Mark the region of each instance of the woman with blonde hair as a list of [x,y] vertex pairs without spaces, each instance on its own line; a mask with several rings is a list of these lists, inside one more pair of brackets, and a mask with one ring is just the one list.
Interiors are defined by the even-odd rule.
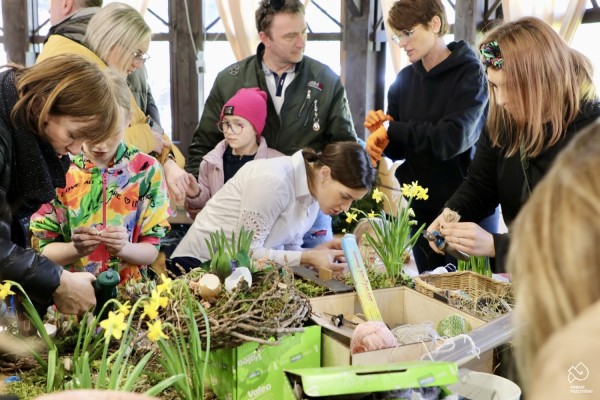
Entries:
[[110,70],[102,70],[82,57],[71,55],[50,58],[30,68],[14,66],[0,73],[0,281],[11,280],[20,284],[40,310],[44,310],[54,301],[59,311],[68,314],[82,314],[95,304],[92,274],[65,272],[61,266],[38,254],[28,246],[27,220],[42,204],[55,198],[56,188],[66,186],[65,174],[70,164],[69,154],[79,154],[84,141],[99,143],[117,133],[121,122],[121,106],[129,101],[127,84],[124,78]]
[[600,284],[600,232],[594,221],[600,220],[600,124],[599,121],[576,138],[560,155],[549,172],[536,188],[513,225],[511,246],[508,257],[508,266],[512,276],[517,304],[514,317],[518,327],[515,341],[517,366],[528,399],[566,398],[582,398],[586,393],[600,393],[600,382],[597,377],[600,366],[597,355],[600,350],[597,339],[600,335]]
[[[428,227],[428,231],[438,230],[451,246],[470,255],[495,257],[495,272],[503,271],[508,245],[508,234],[489,234],[470,221],[478,221],[500,204],[505,222],[509,226],[537,184],[551,166],[556,156],[578,132],[600,117],[600,105],[593,85],[591,63],[587,58],[570,47],[548,24],[537,18],[527,17],[499,26],[485,35],[480,44],[481,59],[487,70],[490,95],[490,106],[487,122],[487,132],[480,137],[474,159],[466,179],[444,206],[460,213],[462,223],[445,223],[442,214]],[[430,242],[432,249],[440,251]]]
[[[109,66],[126,76],[135,70],[141,68],[149,58],[147,52],[150,44],[152,33],[141,14],[129,5],[115,2],[102,7],[90,20],[84,40],[85,46],[75,41],[60,35],[51,35],[44,46],[42,52],[38,58],[38,62],[54,55],[68,53],[81,55],[100,66],[105,68]],[[163,165],[170,194],[173,199],[182,203],[187,190],[189,195],[195,195],[197,190],[195,178],[183,171],[184,161],[183,155],[171,142],[166,135],[153,131],[152,126],[153,121],[148,119],[131,96],[132,118],[131,123],[125,134],[125,142],[133,145],[143,152],[154,155],[160,160]]]

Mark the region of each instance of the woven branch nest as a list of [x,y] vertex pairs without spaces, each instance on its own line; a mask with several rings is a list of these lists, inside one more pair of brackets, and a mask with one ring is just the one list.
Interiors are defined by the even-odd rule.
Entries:
[[230,293],[223,289],[215,304],[210,304],[201,300],[200,295],[195,292],[194,285],[205,272],[197,269],[173,281],[173,296],[160,318],[180,328],[182,333],[189,334],[187,324],[184,323],[187,292],[183,286],[187,286],[195,299],[203,305],[209,321],[209,332],[207,332],[205,321],[202,314],[199,310],[194,314],[203,344],[210,333],[210,349],[234,347],[249,341],[264,344],[278,344],[268,339],[273,338],[277,339],[285,335],[303,331],[304,322],[308,319],[311,309],[309,298],[295,287],[293,273],[279,266],[275,266],[253,274],[252,288],[244,282]]

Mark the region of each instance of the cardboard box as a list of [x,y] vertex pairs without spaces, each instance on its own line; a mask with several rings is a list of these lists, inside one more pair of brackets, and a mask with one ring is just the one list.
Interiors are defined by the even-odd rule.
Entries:
[[361,394],[365,396],[377,392],[387,392],[440,386],[444,387],[458,383],[458,368],[455,363],[443,362],[405,362],[374,366],[355,366],[300,369],[286,372],[290,385],[290,389],[294,394],[294,399],[318,398],[325,396],[333,396],[337,398],[347,398],[350,394],[352,399]]
[[[322,367],[337,366],[383,364],[404,361],[420,360],[423,355],[434,347],[434,342],[421,342],[403,345],[396,348],[360,353],[352,355],[349,347],[353,329],[348,327],[337,328],[332,324],[330,314],[336,315],[341,313],[347,318],[362,313],[360,303],[356,293],[346,293],[337,295],[312,298],[311,302],[313,314],[312,319],[324,328],[322,338]],[[483,326],[486,322],[432,298],[405,287],[374,290],[375,297],[384,321],[391,328],[401,325],[408,324],[414,325],[430,322],[436,327],[440,320],[451,315],[458,315],[463,316],[473,329]],[[482,372],[493,372],[493,351],[488,351],[476,359],[464,365],[465,368]]]
[[272,346],[249,342],[232,349],[219,349],[210,353],[209,378],[213,392],[221,399],[240,400],[244,399],[257,400],[279,400],[290,398],[289,385],[283,371],[285,369],[291,370],[299,368],[320,368],[321,351],[321,330],[320,326],[305,327],[305,332],[282,337],[279,345]]

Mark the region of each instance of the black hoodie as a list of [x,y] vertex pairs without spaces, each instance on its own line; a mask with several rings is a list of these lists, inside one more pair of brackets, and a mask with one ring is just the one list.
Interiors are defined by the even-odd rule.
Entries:
[[421,60],[405,68],[398,75],[388,92],[388,114],[395,118],[388,127],[389,144],[384,154],[393,159],[406,159],[395,174],[401,184],[419,180],[419,185],[429,190],[429,199],[425,201],[415,201],[411,204],[415,210],[419,223],[429,223],[439,215],[445,203],[463,181],[472,157],[472,150],[485,124],[488,100],[486,77],[478,57],[465,41],[448,43],[451,55],[429,71],[425,70]]

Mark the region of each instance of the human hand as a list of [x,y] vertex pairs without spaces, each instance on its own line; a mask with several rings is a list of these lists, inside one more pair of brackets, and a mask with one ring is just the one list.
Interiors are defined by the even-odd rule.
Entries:
[[196,179],[192,174],[188,173],[188,178],[187,176],[188,183],[188,187],[187,185],[185,196],[191,198],[195,198],[199,196],[201,190],[197,180]]
[[315,247],[313,248],[318,250],[321,249],[325,249],[342,250],[342,243],[340,238],[335,238],[327,242],[323,243],[322,243]]
[[165,177],[171,198],[178,204],[182,204],[184,202],[186,194],[190,187],[196,180],[193,176],[177,165],[175,161],[168,158],[163,167],[165,173]]
[[364,126],[368,129],[370,133],[374,132],[382,126],[383,122],[387,121],[391,121],[394,119],[390,115],[384,114],[383,110],[370,110],[365,118]]
[[338,277],[342,275],[348,267],[342,250],[326,249],[318,249],[317,248],[310,250],[305,250],[307,263],[314,267],[315,269],[319,270],[322,268],[327,268],[333,272],[334,277]]
[[96,300],[93,283],[96,279],[93,274],[86,272],[80,272],[72,273],[64,269],[61,274],[60,285],[53,294],[53,298],[58,311],[65,314],[72,315],[82,315],[96,305]]
[[[433,234],[434,230],[439,232],[441,230],[441,226],[445,223],[445,218],[443,213],[441,213],[429,226],[426,230],[431,233]],[[434,251],[439,254],[445,254],[443,251],[438,248],[435,242],[436,241],[428,241],[429,245],[433,251]]]
[[382,126],[369,135],[366,141],[366,150],[369,154],[371,158],[372,163],[374,167],[376,166],[378,161],[382,159],[383,152],[389,143],[386,127]]
[[89,227],[81,226],[82,227],[75,228],[71,240],[75,249],[77,253],[80,257],[84,257],[90,254],[99,246],[102,241],[99,237],[100,233],[97,229],[93,227]]
[[105,246],[110,254],[114,256],[119,256],[125,247],[129,242],[129,236],[126,228],[121,226],[107,226],[101,233],[100,237]]
[[484,256],[495,257],[495,251],[493,235],[486,231],[477,224],[470,222],[456,222],[454,223],[445,223],[441,224],[440,233],[448,244],[454,248],[467,254],[474,256]]

